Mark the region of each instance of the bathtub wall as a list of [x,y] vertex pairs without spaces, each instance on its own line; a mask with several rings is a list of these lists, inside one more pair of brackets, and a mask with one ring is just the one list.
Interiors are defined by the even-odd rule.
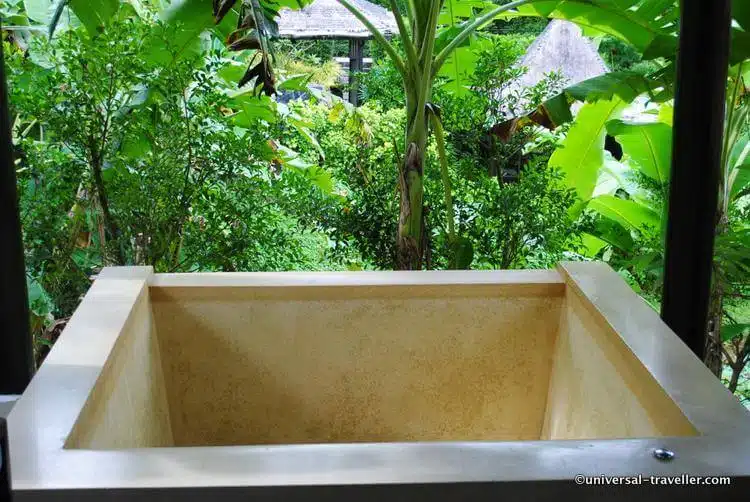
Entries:
[[696,435],[697,431],[619,336],[590,302],[584,300],[574,284],[568,284],[561,317],[559,335],[554,352],[554,361],[542,434],[542,439],[601,439]]
[[151,287],[153,310],[161,346],[175,445],[203,445],[280,444],[334,442],[539,439],[542,427],[554,344],[561,314],[563,285],[556,272],[529,272],[528,278],[546,274],[550,284],[522,285],[381,286],[375,287],[179,287]]
[[[151,311],[148,286],[144,284],[85,406],[65,444],[65,448],[78,448],[99,450],[169,446],[174,445],[162,369],[162,364]],[[108,281],[106,277],[98,280],[89,296],[96,301],[107,302],[106,287],[117,287],[122,281]],[[87,305],[86,308],[96,309],[96,305]]]

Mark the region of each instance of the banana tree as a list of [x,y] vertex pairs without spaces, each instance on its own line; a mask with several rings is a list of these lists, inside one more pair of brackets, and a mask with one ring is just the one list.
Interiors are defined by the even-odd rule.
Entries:
[[[407,120],[405,135],[405,153],[400,167],[399,178],[401,200],[398,233],[398,266],[402,269],[422,269],[426,239],[424,224],[423,195],[424,191],[423,179],[425,156],[429,133],[430,114],[428,110],[431,103],[433,84],[438,73],[455,50],[465,44],[476,31],[489,23],[502,13],[511,11],[533,0],[518,0],[502,6],[496,6],[482,2],[473,2],[468,11],[473,15],[462,24],[451,26],[440,19],[444,6],[450,6],[455,2],[440,0],[408,0],[406,20],[401,14],[396,0],[390,0],[390,7],[395,17],[404,51],[403,56],[369,20],[367,16],[346,0],[337,0],[367,27],[376,42],[380,44],[401,75],[406,98]],[[473,16],[475,6],[483,11],[477,16]],[[442,25],[445,29],[439,30]]]
[[[581,202],[571,210],[574,217],[586,209],[599,216],[599,223],[584,240],[589,247],[589,256],[598,256],[603,248],[615,249],[626,261],[627,270],[638,275],[649,275],[657,288],[643,293],[658,294],[663,258],[666,216],[664,212],[671,167],[672,107],[664,104],[657,115],[646,114],[635,121],[617,119],[619,109],[616,102],[600,101],[583,107],[563,144],[552,156],[550,165],[560,168],[569,187],[574,188]],[[747,325],[738,323],[722,326],[727,314],[724,301],[727,296],[737,294],[735,286],[750,284],[750,257],[747,252],[750,241],[750,227],[738,217],[750,194],[750,98],[743,74],[744,64],[732,68],[730,72],[723,165],[720,188],[711,302],[710,323],[707,330],[705,365],[718,377],[722,373],[722,355],[732,369],[731,389],[736,388],[739,376],[750,359],[750,338],[747,333]],[[624,154],[623,162],[618,162],[607,155],[603,148],[604,130],[621,144]],[[575,153],[581,151],[589,152],[584,157]],[[736,348],[727,352],[727,343]],[[637,175],[648,182],[638,181]]]
[[747,253],[747,232],[733,232],[731,217],[732,205],[750,193],[750,136],[748,128],[750,124],[750,97],[748,93],[747,82],[750,59],[730,69],[729,88],[727,95],[727,117],[725,122],[724,141],[722,156],[722,175],[720,179],[716,233],[716,246],[710,303],[708,334],[705,361],[710,370],[720,377],[722,368],[722,356],[726,355],[731,367],[733,360],[723,351],[722,324],[724,316],[724,297],[734,278],[741,276],[750,277],[750,270],[746,259],[723,259],[740,248],[740,257]]

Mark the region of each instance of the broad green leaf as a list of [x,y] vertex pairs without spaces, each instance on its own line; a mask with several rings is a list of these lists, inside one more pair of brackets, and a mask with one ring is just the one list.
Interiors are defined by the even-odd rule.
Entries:
[[738,197],[750,194],[750,159],[743,164],[736,167],[731,174],[729,182],[731,186],[730,199],[734,199]]
[[568,187],[574,189],[579,201],[571,208],[570,212],[572,217],[578,216],[594,191],[600,170],[604,165],[605,161],[604,146],[607,122],[619,116],[625,105],[621,100],[615,99],[611,101],[602,101],[584,105],[581,109],[562,144],[552,155],[549,162],[549,166],[559,168]]
[[643,273],[654,269],[654,263],[658,267],[661,263],[661,253],[655,251],[653,252],[648,252],[643,254],[639,254],[630,260],[630,264],[636,273]]
[[306,169],[306,177],[325,194],[332,194],[334,187],[334,182],[330,173],[325,169],[316,165]]
[[470,77],[474,72],[478,59],[478,55],[474,47],[467,45],[454,50],[441,68],[438,75],[448,79],[448,88],[457,96],[464,96],[470,92],[468,85]]
[[750,332],[750,324],[745,324],[740,323],[736,324],[722,325],[721,331],[722,341],[726,342],[732,340],[741,336],[747,336]]
[[656,229],[660,228],[661,221],[658,213],[647,207],[632,200],[627,200],[609,195],[602,195],[590,201],[588,207],[605,217],[615,221],[627,229],[642,231],[647,228]]
[[306,161],[300,157],[298,153],[282,145],[277,148],[278,160],[284,168],[291,169],[302,174],[325,193],[329,194],[333,192],[334,185],[332,176],[328,171],[315,164]]
[[674,83],[674,79],[672,74],[665,78],[644,75],[637,72],[622,71],[610,73],[590,79],[565,89],[566,94],[579,101],[592,102],[600,100],[610,100],[616,97],[628,103],[632,102],[639,96],[645,94],[654,95],[658,90],[666,88],[671,89]]
[[736,65],[750,58],[750,32],[742,31],[737,29],[733,29],[732,32],[731,51],[730,56],[730,65]]
[[27,291],[30,309],[33,314],[39,317],[45,318],[49,318],[54,310],[54,303],[47,292],[38,280],[27,275]]
[[246,128],[250,128],[258,123],[258,121],[273,122],[277,119],[275,103],[266,95],[254,96],[250,93],[243,93],[235,96],[231,99],[230,104],[237,111],[232,117],[236,126]]
[[606,218],[601,218],[596,222],[594,231],[592,233],[597,237],[604,241],[611,246],[625,252],[630,253],[634,252],[635,244],[631,232],[620,225],[613,220]]
[[[55,18],[56,11],[60,5],[60,0],[24,0],[23,2],[26,13],[29,19],[35,22],[49,27]],[[69,27],[74,28],[81,25],[81,21],[76,16],[71,9],[66,7],[56,22],[57,31],[61,31]]]
[[311,74],[302,74],[300,75],[293,75],[286,79],[279,85],[279,89],[283,90],[292,91],[307,91],[307,85],[311,78]]
[[[164,26],[155,27],[151,42],[151,48],[147,57],[152,61],[165,65],[169,64],[176,58],[181,58],[186,54],[199,49],[200,45],[199,35],[215,24],[210,1],[202,0],[177,0],[159,14]],[[164,42],[168,41],[168,45]]]
[[618,119],[607,123],[607,130],[610,135],[615,137],[622,146],[624,152],[635,162],[642,173],[656,181],[662,186],[668,182],[669,178],[671,159],[672,127],[660,122],[644,124],[624,122]]
[[226,64],[217,70],[217,75],[228,84],[236,87],[236,83],[240,80],[247,70],[247,65],[230,59]]
[[123,143],[121,150],[123,155],[127,158],[132,159],[139,159],[151,151],[152,145],[151,143],[145,135],[130,135]]
[[314,134],[311,130],[312,124],[305,121],[295,114],[289,114],[286,118],[289,123],[305,138],[312,144],[321,159],[325,159],[325,153]]
[[746,0],[732,0],[732,15],[734,20],[746,31],[750,31],[750,3]]
[[592,258],[596,257],[601,250],[606,246],[607,246],[607,242],[594,235],[587,233],[582,233],[582,242],[584,249],[584,255],[588,258]]
[[438,23],[442,25],[452,25],[467,19],[474,17],[476,13],[495,7],[494,3],[483,0],[446,0],[443,5],[443,8],[438,19]]
[[[504,13],[499,17],[537,16],[569,20],[583,27],[587,27],[613,36],[629,43],[641,52],[645,52],[659,35],[669,35],[677,32],[677,27],[672,25],[664,25],[657,16],[666,15],[677,9],[676,3],[672,2],[659,6],[650,0],[537,0],[519,7],[515,12]],[[639,13],[638,6],[643,7],[644,14]],[[659,12],[656,17],[653,12]]]
[[673,125],[674,113],[674,106],[665,104],[660,106],[659,110],[658,117],[659,122],[666,124],[671,127]]
[[24,8],[29,19],[47,25],[51,22],[55,11],[60,0],[24,0]]
[[93,35],[100,32],[106,24],[117,12],[120,6],[120,0],[69,0],[69,6],[81,21],[89,33]]
[[[638,97],[644,94],[648,94],[652,102],[661,103],[672,99],[674,90],[674,72],[671,64],[653,74],[645,76],[636,72],[615,72],[596,77],[567,88],[560,94],[546,101],[536,110],[527,115],[527,119],[545,126],[548,120],[556,127],[572,120],[571,101],[578,101],[590,103],[605,100],[619,99],[628,104],[632,103]],[[541,123],[538,117],[544,118]]]
[[[442,66],[438,75],[447,78],[449,82],[449,89],[456,95],[460,96],[469,93],[468,83],[474,72],[479,55],[483,49],[490,47],[492,43],[487,39],[481,37],[475,32],[461,45],[454,50]],[[452,41],[463,29],[463,21],[474,17],[474,11],[478,12],[494,5],[478,0],[447,0],[443,7],[441,18],[445,27],[438,31],[435,42],[435,53],[439,52]]]
[[648,47],[643,51],[642,58],[645,60],[653,60],[661,57],[672,58],[678,52],[679,40],[675,33],[674,35],[657,35]]

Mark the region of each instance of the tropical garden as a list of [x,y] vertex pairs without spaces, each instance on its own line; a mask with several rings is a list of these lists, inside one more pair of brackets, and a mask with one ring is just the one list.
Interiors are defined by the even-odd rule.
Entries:
[[[356,108],[331,93],[342,70],[331,59],[347,49],[334,41],[293,42],[278,39],[278,10],[303,8],[310,0],[2,0],[0,10],[33,329],[38,362],[42,360],[100,269],[112,265],[151,265],[159,272],[231,271],[549,268],[561,260],[602,260],[609,263],[655,310],[660,308],[671,148],[679,8],[675,0],[376,0],[396,15],[397,34],[383,34],[350,2],[339,0],[373,34],[367,50],[374,66],[357,79],[362,106]],[[750,33],[750,5],[735,3],[711,303],[705,363],[742,402],[750,404]],[[554,71],[529,88],[513,85],[528,70],[516,63],[552,18],[576,22],[599,51],[610,73],[573,85]]]

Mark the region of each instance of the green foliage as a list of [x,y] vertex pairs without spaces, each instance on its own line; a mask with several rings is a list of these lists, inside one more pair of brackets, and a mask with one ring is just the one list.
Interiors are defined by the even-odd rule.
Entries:
[[360,86],[360,96],[363,102],[375,102],[381,107],[387,110],[405,107],[405,98],[401,76],[396,68],[390,60],[386,59],[380,59],[375,61],[370,71],[361,75],[359,80]]
[[[89,277],[107,263],[153,265],[157,271],[339,269],[346,265],[328,257],[329,239],[318,229],[308,228],[291,206],[300,204],[299,194],[320,198],[333,188],[331,176],[314,162],[305,164],[294,151],[273,140],[282,125],[302,134],[308,132],[306,124],[284,106],[246,90],[235,91],[222,75],[234,63],[219,49],[192,58],[172,45],[166,31],[137,15],[114,18],[93,38],[83,27],[58,33],[50,42],[44,37],[31,38],[29,52],[7,43],[5,48],[18,161],[18,178],[35,332],[42,341],[53,317],[68,318],[90,284]],[[166,37],[160,43],[173,62],[167,67],[147,57],[157,35]],[[292,80],[280,84],[293,88]],[[307,135],[308,146],[316,140]]]
[[[324,165],[338,182],[334,196],[315,201],[314,225],[327,229],[333,242],[332,253],[350,262],[353,253],[362,257],[366,266],[388,269],[394,268],[395,262],[398,206],[398,152],[403,151],[403,130],[405,118],[403,108],[384,111],[380,107],[368,105],[348,112],[341,103],[333,107],[323,104],[300,105],[300,114],[312,123],[312,129],[326,155]],[[287,141],[293,147],[304,148],[304,139],[298,137]],[[309,208],[302,207],[300,211],[311,212]],[[307,157],[314,158],[314,152],[309,152]]]
[[309,83],[319,84],[327,88],[335,87],[339,85],[339,79],[343,71],[342,66],[332,59],[321,60],[316,57],[300,57],[295,53],[279,53],[275,60],[275,67],[278,73],[292,76],[295,75],[306,75]]
[[643,60],[643,55],[636,50],[633,46],[622,40],[611,36],[605,36],[599,43],[599,51],[610,70],[614,72],[630,72],[639,73],[645,76],[658,70],[660,66],[656,62]]
[[576,250],[575,228],[566,215],[575,198],[574,193],[562,184],[560,175],[542,163],[536,163],[528,166],[523,170],[517,183],[499,185],[488,180],[474,194],[472,202],[460,209],[469,233],[477,243],[475,260],[477,268],[544,268],[552,266],[563,257],[564,252]]

